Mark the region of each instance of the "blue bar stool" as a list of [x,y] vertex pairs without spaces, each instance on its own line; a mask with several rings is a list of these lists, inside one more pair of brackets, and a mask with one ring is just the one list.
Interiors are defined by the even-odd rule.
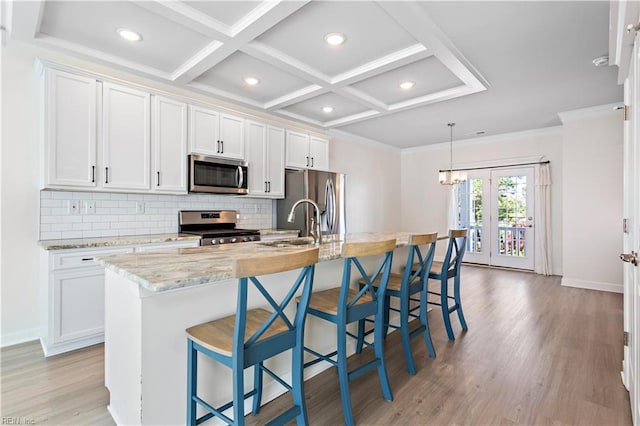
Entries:
[[[300,426],[308,424],[303,387],[303,338],[306,313],[312,289],[315,264],[318,260],[319,248],[313,248],[269,256],[240,258],[234,262],[233,273],[238,280],[236,314],[224,318],[193,326],[186,330],[188,338],[188,372],[187,425],[197,425],[215,416],[230,425],[244,425],[244,400],[253,396],[253,413],[257,414],[261,404],[263,373],[265,372],[291,392],[293,397],[293,407],[278,416],[272,421],[283,424],[295,418]],[[231,368],[233,376],[233,400],[219,407],[215,408],[197,396],[197,369],[198,353],[208,356]],[[302,270],[282,301],[278,303],[256,277],[301,268]],[[262,361],[292,349],[292,385],[288,384],[265,366]],[[247,301],[249,282],[254,285],[273,311],[259,308],[247,310]],[[244,387],[244,369],[254,365],[254,385],[252,390],[245,394]],[[290,317],[283,311],[302,287],[296,313]],[[198,419],[196,410],[198,404],[208,412]],[[233,419],[223,413],[233,407]]]
[[[435,358],[436,355],[429,329],[427,311],[427,285],[428,275],[432,265],[436,246],[437,232],[428,234],[414,234],[409,236],[409,250],[403,275],[391,272],[385,298],[385,305],[384,332],[385,338],[389,327],[400,330],[408,373],[415,375],[416,371],[410,344],[410,340],[422,334],[430,357]],[[357,352],[361,351],[364,337],[372,332],[372,330],[365,331],[365,320],[361,320],[359,326],[359,338]],[[390,324],[389,311],[399,312],[399,325]],[[419,320],[419,325],[411,331],[409,327],[409,318]],[[390,304],[392,296],[399,299],[399,308],[393,308]],[[373,284],[378,287],[379,280]],[[365,285],[361,279],[360,286]],[[421,247],[424,249],[424,257]]]
[[[460,274],[461,264],[466,248],[468,229],[461,229],[459,230],[449,230],[449,237],[447,250],[443,262],[434,261],[432,268],[429,274],[429,279],[435,279],[440,281],[441,285],[440,293],[436,292],[428,291],[429,294],[440,296],[440,302],[436,302],[430,301],[429,304],[441,306],[444,322],[448,337],[450,341],[456,340],[451,326],[450,315],[456,310],[463,330],[468,330],[467,324],[464,317],[460,295]],[[454,277],[454,296],[448,295],[448,280]],[[453,300],[454,304],[449,306],[449,300]]]
[[[309,304],[308,313],[337,325],[337,350],[327,354],[321,354],[307,347],[304,349],[316,358],[304,364],[307,367],[322,361],[326,361],[338,368],[342,404],[345,423],[350,426],[354,425],[349,386],[349,381],[358,377],[375,368],[377,369],[384,397],[388,402],[393,400],[385,364],[383,350],[383,341],[385,294],[391,267],[393,251],[396,245],[395,239],[371,242],[345,243],[342,248],[344,262],[341,286],[323,291],[313,293]],[[347,336],[357,340],[359,337],[347,331],[347,325],[371,316],[375,316],[375,343],[365,343],[374,349],[375,358],[351,371],[347,367]],[[358,257],[383,256],[374,272],[371,276],[365,271]],[[365,283],[360,290],[350,288],[353,265]],[[379,285],[377,291],[372,284],[379,279]]]

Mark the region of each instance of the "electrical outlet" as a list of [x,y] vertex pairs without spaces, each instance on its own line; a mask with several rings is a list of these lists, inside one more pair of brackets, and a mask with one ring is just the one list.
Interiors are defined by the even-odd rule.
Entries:
[[80,210],[80,202],[77,200],[69,200],[67,206],[67,213],[70,214],[79,214]]
[[136,202],[136,213],[140,214],[145,212],[145,203],[143,202]]
[[83,209],[84,207],[83,213],[86,214],[95,214],[96,204],[97,203],[93,200],[85,200],[87,201],[84,201]]

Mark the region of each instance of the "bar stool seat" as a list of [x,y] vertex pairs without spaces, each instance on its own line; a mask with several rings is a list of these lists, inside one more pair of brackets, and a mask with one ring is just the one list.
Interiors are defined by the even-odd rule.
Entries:
[[[313,293],[310,303],[309,308],[315,310],[313,311],[323,312],[334,315],[338,314],[339,299],[341,290],[340,286],[322,291]],[[373,298],[369,294],[365,294],[354,302],[354,306],[362,305],[366,303],[373,302]],[[347,298],[350,300],[354,300],[359,292],[354,289],[349,289]],[[380,279],[377,280],[379,283]]]
[[[188,347],[187,358],[187,425],[194,426],[215,417],[230,425],[244,425],[244,401],[253,396],[253,413],[258,414],[261,403],[264,372],[292,393],[293,406],[273,419],[272,423],[283,424],[295,419],[300,426],[308,423],[303,387],[303,342],[306,313],[312,289],[315,266],[318,260],[319,248],[313,248],[272,255],[240,258],[233,262],[233,276],[238,279],[236,307],[236,314],[192,326],[186,330]],[[198,367],[198,353],[207,356],[232,369],[233,385],[233,400],[214,408],[197,394]],[[286,295],[277,302],[258,277],[297,269],[301,269],[294,283],[289,285]],[[292,350],[291,385],[264,365],[264,361],[288,350]],[[261,297],[271,310],[262,308],[248,309],[249,282],[257,289],[251,299]],[[254,378],[253,389],[245,393],[244,380],[244,369],[254,366]],[[299,292],[298,307],[293,314],[288,314],[285,310]],[[207,414],[197,417],[196,406],[203,407]],[[233,417],[229,416],[224,412],[233,409]]]

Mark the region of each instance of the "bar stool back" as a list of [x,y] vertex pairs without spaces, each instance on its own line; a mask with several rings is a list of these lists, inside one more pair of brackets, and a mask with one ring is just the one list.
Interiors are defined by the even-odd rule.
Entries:
[[[313,283],[314,267],[318,260],[319,248],[310,249],[267,256],[241,258],[234,261],[233,276],[238,279],[236,314],[223,318],[194,326],[186,330],[188,345],[188,376],[187,425],[199,424],[215,416],[231,425],[244,425],[244,400],[253,396],[253,413],[257,415],[261,402],[263,373],[265,372],[290,391],[293,397],[293,407],[273,419],[283,424],[295,418],[298,424],[308,424],[303,388],[303,339],[305,318]],[[197,370],[198,352],[206,355],[231,368],[233,377],[233,400],[215,408],[197,396]],[[257,277],[302,268],[296,279],[282,300],[277,303]],[[288,384],[263,365],[263,360],[292,349],[292,385]],[[248,310],[247,305],[249,283],[253,284],[269,306],[270,310],[260,308]],[[249,393],[244,392],[244,369],[254,365],[254,387]],[[287,315],[285,308],[302,287],[297,310],[294,315]],[[196,410],[198,404],[208,412],[198,419]],[[223,413],[233,407],[233,419]]]
[[[439,280],[441,284],[440,292],[427,291],[430,294],[436,295],[440,297],[440,302],[428,302],[429,304],[441,306],[443,318],[448,337],[450,341],[455,341],[450,319],[450,314],[456,310],[463,330],[468,330],[463,312],[460,294],[460,274],[461,264],[466,248],[468,229],[462,229],[458,230],[449,230],[448,247],[443,262],[434,261],[428,278]],[[454,277],[454,296],[448,295],[448,280]],[[450,306],[448,300],[453,300],[454,304]]]
[[[338,369],[344,420],[347,425],[354,425],[354,420],[350,397],[349,381],[360,376],[373,369],[377,369],[384,397],[391,402],[393,398],[388,379],[384,358],[383,348],[384,308],[385,293],[391,268],[393,251],[396,245],[396,239],[382,241],[345,243],[342,249],[344,260],[341,286],[313,293],[309,304],[308,313],[336,324],[337,332],[337,350],[327,354],[322,354],[305,346],[305,350],[316,358],[304,364],[307,367],[326,360]],[[373,347],[375,355],[374,359],[350,371],[347,368],[347,336],[358,340],[358,336],[347,331],[347,325],[371,316],[375,316],[375,342],[367,345]],[[374,273],[370,276],[364,269],[359,259],[367,256],[382,256]],[[353,268],[365,284],[358,290],[351,288]],[[379,283],[377,290],[373,284],[377,279]]]
[[[430,357],[434,358],[436,355],[429,329],[427,311],[427,282],[434,256],[437,237],[437,232],[427,234],[413,234],[409,236],[409,250],[403,275],[391,272],[385,298],[384,334],[385,338],[389,327],[400,330],[408,373],[415,375],[416,371],[410,344],[410,340],[422,334]],[[357,352],[361,350],[364,337],[372,332],[372,330],[365,331],[364,321],[360,321],[359,338]],[[399,325],[390,324],[389,311],[399,312]],[[419,325],[412,330],[409,329],[409,318],[419,320]],[[398,308],[391,307],[391,297],[399,298],[399,304]],[[378,280],[373,284],[378,286]],[[362,279],[359,284],[363,285]]]

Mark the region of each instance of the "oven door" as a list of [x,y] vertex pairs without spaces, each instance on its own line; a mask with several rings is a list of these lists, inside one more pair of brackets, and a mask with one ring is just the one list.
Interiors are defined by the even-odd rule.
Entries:
[[229,160],[199,155],[189,155],[189,192],[221,193],[222,194],[247,194],[248,168],[246,162]]

